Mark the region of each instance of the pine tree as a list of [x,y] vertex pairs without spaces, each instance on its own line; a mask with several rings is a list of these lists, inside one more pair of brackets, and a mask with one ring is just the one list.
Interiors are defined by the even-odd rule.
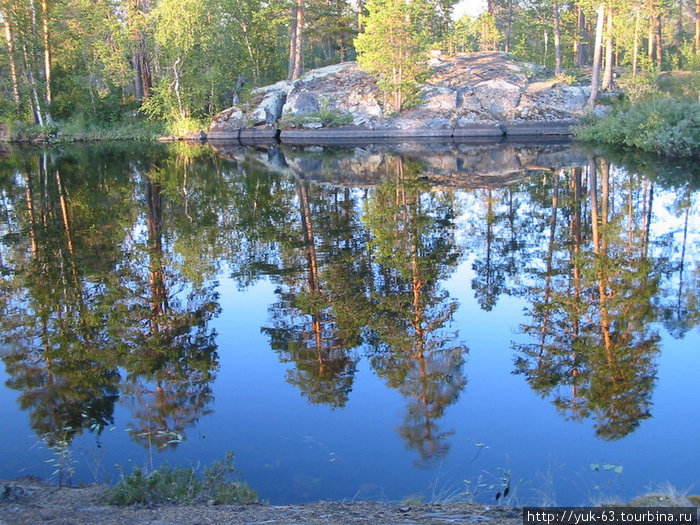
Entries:
[[418,92],[417,84],[424,67],[421,63],[423,48],[419,32],[413,23],[413,5],[405,0],[370,0],[366,6],[369,14],[364,21],[365,31],[356,38],[355,43],[360,67],[377,77],[380,89],[386,94],[391,95],[393,108],[398,111],[415,100]]

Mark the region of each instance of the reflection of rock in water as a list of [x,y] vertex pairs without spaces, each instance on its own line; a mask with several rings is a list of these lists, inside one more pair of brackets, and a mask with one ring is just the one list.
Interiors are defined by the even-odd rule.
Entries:
[[274,171],[318,182],[357,187],[372,187],[392,177],[387,160],[399,156],[406,160],[420,164],[421,177],[429,185],[440,188],[471,188],[504,186],[529,175],[532,170],[550,170],[583,165],[586,160],[584,153],[571,144],[553,143],[521,144],[486,142],[455,143],[451,142],[398,142],[378,144],[365,144],[354,147],[346,146],[283,146],[271,145],[260,148],[247,147],[236,144],[211,144],[221,156],[240,163],[253,159],[264,167]]

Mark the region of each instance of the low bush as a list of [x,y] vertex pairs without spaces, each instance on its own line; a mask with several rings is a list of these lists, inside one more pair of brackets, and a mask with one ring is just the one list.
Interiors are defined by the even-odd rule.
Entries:
[[306,124],[315,123],[319,123],[324,127],[330,127],[348,125],[353,122],[353,116],[349,114],[338,113],[327,109],[322,109],[313,113],[294,115],[286,115],[280,120],[279,125],[281,129],[289,128],[302,127]]
[[194,503],[210,503],[219,504],[256,502],[258,499],[256,494],[246,483],[236,480],[233,462],[233,453],[228,452],[222,461],[217,461],[205,469],[200,475],[195,467],[180,467],[174,468],[164,465],[150,471],[145,468],[135,468],[131,474],[122,477],[118,484],[107,492],[105,503],[115,505],[173,503],[187,504]]
[[619,106],[605,117],[583,125],[575,131],[579,140],[606,143],[635,148],[673,157],[696,157],[700,155],[700,102],[688,100],[660,97],[652,99],[645,99]]

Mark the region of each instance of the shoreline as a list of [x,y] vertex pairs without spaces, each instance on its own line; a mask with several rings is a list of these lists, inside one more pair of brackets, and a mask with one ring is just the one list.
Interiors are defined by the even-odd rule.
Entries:
[[[51,485],[32,476],[8,481],[0,481],[0,524],[7,525],[33,523],[85,525],[92,524],[115,525],[171,525],[224,524],[237,525],[250,524],[289,525],[296,523],[334,525],[362,523],[376,525],[444,525],[449,523],[503,525],[522,525],[522,507],[492,504],[488,505],[465,501],[452,501],[428,503],[409,501],[393,504],[372,502],[322,501],[290,505],[272,505],[257,503],[217,505],[212,502],[194,505],[152,505],[108,506],[102,503],[102,498],[108,487],[100,484],[72,487]],[[628,502],[623,506],[648,507],[684,507],[700,505],[700,496],[681,496],[670,490],[669,494],[645,496]]]

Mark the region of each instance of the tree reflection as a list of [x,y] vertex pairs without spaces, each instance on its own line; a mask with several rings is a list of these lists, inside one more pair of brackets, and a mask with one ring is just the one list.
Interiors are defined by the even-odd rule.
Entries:
[[450,193],[431,193],[421,184],[419,166],[406,162],[400,157],[386,158],[388,171],[393,177],[382,184],[367,201],[366,221],[371,233],[376,271],[373,279],[377,282],[373,294],[373,314],[369,324],[377,336],[376,347],[371,360],[372,366],[391,388],[395,388],[408,399],[407,412],[399,431],[409,446],[418,450],[423,461],[436,460],[445,455],[450,447],[447,441],[452,432],[440,430],[437,421],[442,417],[447,406],[455,402],[466,383],[462,368],[466,346],[456,343],[456,334],[446,330],[458,305],[440,285],[455,268],[459,257],[452,232],[456,206]]
[[[17,159],[11,166],[14,182],[5,187],[6,196],[13,204],[5,210],[12,213],[6,224],[14,233],[4,263],[6,270],[3,286],[10,299],[4,303],[0,323],[3,329],[3,343],[11,349],[4,359],[8,375],[8,386],[20,391],[19,401],[22,408],[30,411],[31,427],[52,446],[58,442],[69,442],[86,428],[98,433],[113,421],[114,404],[118,396],[119,374],[117,357],[111,352],[102,321],[106,313],[104,301],[108,279],[93,281],[88,262],[100,255],[106,267],[114,263],[115,251],[101,247],[87,232],[92,228],[99,228],[120,217],[122,210],[109,217],[89,205],[93,196],[79,176],[71,181],[70,194],[63,176],[64,166],[46,153]],[[115,183],[115,194],[123,189],[124,179]],[[96,168],[98,180],[103,174],[99,164]],[[114,231],[106,226],[107,235]]]
[[[178,267],[177,256],[166,243],[166,229],[163,189],[165,185],[179,186],[188,173],[177,168],[188,164],[176,156],[173,164],[153,165],[142,178],[145,213],[145,238],[137,236],[124,254],[119,280],[122,294],[112,306],[119,312],[121,322],[110,326],[110,337],[121,342],[127,376],[123,388],[134,408],[135,421],[130,424],[132,437],[145,446],[163,448],[176,445],[184,439],[184,430],[208,412],[213,399],[211,385],[219,364],[215,334],[208,326],[209,321],[219,313],[218,295],[214,290],[214,283],[199,278],[196,282],[188,281]],[[203,252],[187,271],[203,276],[212,265]],[[194,211],[204,206],[204,202],[192,202],[192,196],[188,196],[184,206]]]
[[[655,358],[659,351],[659,336],[652,326],[659,316],[652,300],[658,293],[662,261],[648,257],[651,201],[654,187],[610,166],[604,159],[591,159],[587,172],[589,193],[585,197],[581,168],[552,174],[550,220],[543,265],[533,271],[535,282],[527,292],[532,305],[529,314],[533,322],[522,326],[522,331],[536,341],[517,345],[516,372],[524,374],[530,385],[544,397],[552,395],[555,406],[575,419],[594,416],[597,434],[606,440],[618,439],[632,432],[644,418],[648,418],[656,371]],[[614,200],[611,188],[615,183],[624,199]]]
[[270,308],[271,326],[261,329],[270,336],[271,347],[278,352],[282,361],[295,364],[287,373],[287,381],[297,387],[310,402],[328,404],[334,407],[344,406],[352,389],[357,360],[350,352],[362,343],[360,335],[366,316],[367,300],[364,290],[364,279],[367,269],[362,256],[363,244],[358,235],[355,199],[351,197],[349,190],[325,189],[310,185],[306,180],[297,180],[295,185],[298,214],[284,235],[281,245],[282,265],[278,278],[280,285],[277,291],[280,300]]
[[[113,422],[114,404],[124,392],[135,401],[135,437],[151,444],[176,443],[171,437],[201,416],[212,399],[210,385],[218,362],[213,334],[206,325],[219,309],[211,283],[190,284],[174,269],[175,252],[164,244],[162,186],[143,175],[147,162],[128,160],[107,150],[85,159],[79,150],[74,156],[20,155],[4,167],[13,176],[3,180],[3,197],[11,202],[4,206],[7,250],[3,250],[2,313],[3,342],[11,348],[4,359],[9,377],[8,386],[20,390],[20,407],[30,411],[31,427],[51,445],[61,442],[69,446],[74,436],[86,429],[98,433]],[[145,239],[139,238],[139,210],[132,195],[133,182],[143,179]],[[181,178],[181,171],[160,170],[160,178]],[[144,156],[157,164],[159,153]],[[206,257],[198,257],[204,267]]]

